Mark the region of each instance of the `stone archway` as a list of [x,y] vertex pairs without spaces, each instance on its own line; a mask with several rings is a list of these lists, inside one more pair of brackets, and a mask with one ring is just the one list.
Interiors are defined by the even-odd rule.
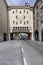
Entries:
[[35,37],[35,40],[39,40],[39,34],[38,30],[35,30],[35,35],[34,33]]
[[43,30],[42,28],[41,35],[41,39],[43,42]]

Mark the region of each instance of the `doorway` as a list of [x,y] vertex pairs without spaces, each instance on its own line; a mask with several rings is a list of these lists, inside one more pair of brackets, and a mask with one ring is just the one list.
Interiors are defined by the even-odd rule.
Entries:
[[39,34],[37,30],[35,30],[35,40],[39,40]]
[[5,38],[7,38],[7,34],[5,32],[3,35],[3,41],[4,41],[8,40]]

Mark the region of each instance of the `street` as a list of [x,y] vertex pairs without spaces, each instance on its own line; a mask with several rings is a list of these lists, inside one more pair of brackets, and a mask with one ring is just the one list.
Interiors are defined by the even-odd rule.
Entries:
[[0,0],[0,65],[43,65],[43,0]]
[[0,65],[24,65],[23,62],[21,49],[20,44],[17,43],[17,41],[11,41],[13,42],[9,41],[11,42],[6,42],[0,43]]
[[[26,62],[26,64],[24,65],[43,65],[43,48],[41,47],[40,49],[40,46],[39,46],[33,42],[31,41],[23,41],[21,44],[21,45],[23,49],[22,52],[23,50],[23,57],[25,58]],[[42,51],[41,52],[41,50],[42,50]]]
[[43,65],[43,47],[40,45],[36,44],[36,42],[27,40],[15,40],[13,41],[5,42],[1,42],[0,45],[0,65]]

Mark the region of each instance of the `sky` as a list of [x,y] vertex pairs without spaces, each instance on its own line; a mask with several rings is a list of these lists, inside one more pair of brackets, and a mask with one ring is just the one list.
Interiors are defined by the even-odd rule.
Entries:
[[33,6],[35,2],[35,0],[11,0],[7,0],[8,5],[26,5],[24,4],[28,1],[28,3],[31,3],[29,4]]

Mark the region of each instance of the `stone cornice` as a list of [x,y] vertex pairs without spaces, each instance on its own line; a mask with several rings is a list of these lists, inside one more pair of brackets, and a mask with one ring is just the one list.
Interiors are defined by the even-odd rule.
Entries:
[[28,9],[33,10],[33,7],[31,6],[26,7],[28,6],[8,6],[8,10],[15,9]]

